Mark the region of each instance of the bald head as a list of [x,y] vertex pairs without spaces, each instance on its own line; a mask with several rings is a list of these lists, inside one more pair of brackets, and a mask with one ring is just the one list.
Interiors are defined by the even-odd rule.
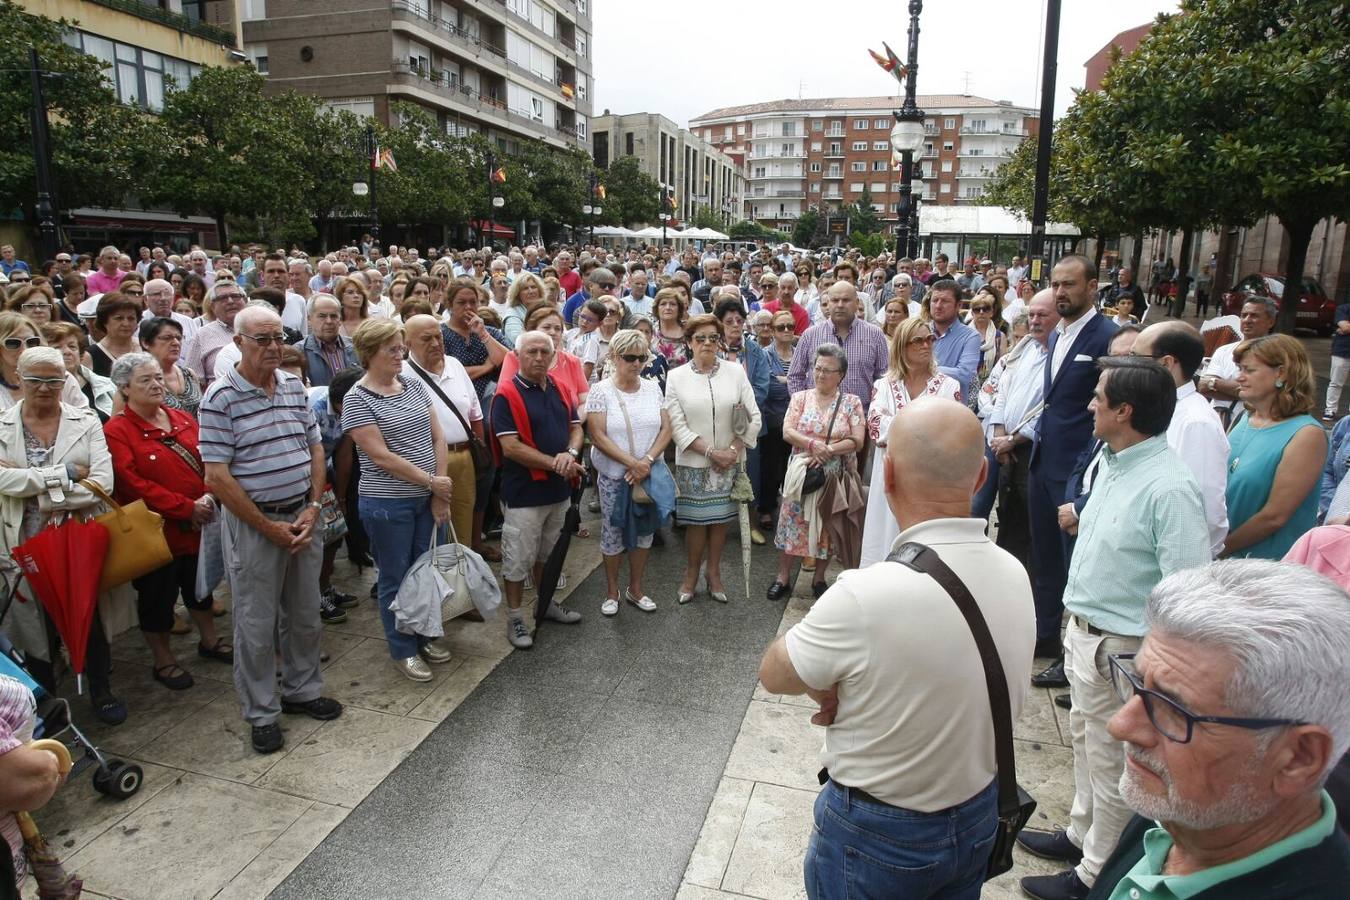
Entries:
[[903,529],[926,519],[950,517],[960,518],[969,517],[971,499],[986,477],[983,432],[976,416],[968,407],[950,400],[925,397],[908,405],[893,419],[887,438],[885,485],[888,504]]
[[1199,331],[1188,323],[1178,320],[1166,320],[1148,326],[1139,334],[1132,347],[1132,352],[1156,359],[1171,372],[1178,387],[1193,378],[1203,360],[1205,352],[1204,341]]

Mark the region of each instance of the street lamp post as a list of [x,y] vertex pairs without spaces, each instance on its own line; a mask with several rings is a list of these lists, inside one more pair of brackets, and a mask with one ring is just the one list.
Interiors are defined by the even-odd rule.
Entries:
[[43,259],[51,259],[57,254],[59,229],[57,220],[59,215],[50,167],[49,147],[48,114],[42,82],[42,78],[51,75],[41,70],[41,64],[36,49],[30,47],[29,55],[32,90],[31,129],[37,186],[36,199],[36,208]]
[[485,244],[490,248],[495,227],[495,215],[496,209],[505,204],[497,202],[500,198],[495,195],[496,167],[495,155],[489,152],[486,158],[488,195],[489,201],[489,227],[487,231]]
[[899,161],[902,171],[896,245],[897,258],[912,256],[911,244],[918,244],[918,223],[917,206],[913,197],[914,158],[922,151],[925,141],[924,112],[916,106],[916,87],[919,21],[923,5],[922,0],[910,0],[908,7],[910,16],[909,37],[904,101],[901,109],[894,112],[896,123],[891,132],[893,159]]

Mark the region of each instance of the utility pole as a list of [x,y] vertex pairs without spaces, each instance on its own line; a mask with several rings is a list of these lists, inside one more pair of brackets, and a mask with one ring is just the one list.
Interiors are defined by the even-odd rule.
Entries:
[[1034,194],[1030,258],[1032,282],[1039,286],[1044,280],[1046,224],[1048,212],[1048,189],[1054,120],[1054,103],[1057,73],[1057,63],[1061,0],[1047,0],[1047,11],[1042,80],[1042,88]]
[[486,157],[488,196],[488,214],[489,227],[486,234],[486,243],[490,248],[495,230],[495,179],[496,167],[494,154],[490,151]]
[[376,180],[378,165],[377,155],[379,151],[374,129],[372,124],[368,124],[366,132],[367,152],[369,163],[369,216],[371,221],[370,232],[373,242],[379,242],[379,221],[376,192]]
[[35,48],[29,48],[30,70],[33,97],[31,110],[32,122],[32,137],[36,176],[36,213],[39,228],[42,259],[53,259],[58,250],[58,221],[59,217],[50,167],[50,151],[48,123],[48,113],[41,78],[46,74],[41,71],[39,58]]
[[918,210],[913,194],[913,181],[916,155],[922,150],[926,133],[924,127],[924,111],[917,108],[916,102],[918,41],[920,32],[919,19],[923,5],[922,0],[911,0],[908,5],[910,19],[906,71],[905,95],[902,108],[894,113],[896,124],[891,134],[893,148],[902,154],[902,171],[896,239],[896,259],[918,255],[910,246],[918,244]]

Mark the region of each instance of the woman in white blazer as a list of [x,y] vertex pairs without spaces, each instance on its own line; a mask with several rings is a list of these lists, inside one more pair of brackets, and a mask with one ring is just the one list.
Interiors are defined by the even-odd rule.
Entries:
[[743,462],[743,450],[755,447],[762,419],[746,372],[738,363],[717,358],[723,334],[716,317],[704,314],[690,318],[684,329],[692,354],[690,362],[671,370],[667,378],[666,399],[676,449],[675,479],[678,492],[676,515],[685,528],[687,561],[677,600],[683,605],[694,597],[700,566],[706,557],[707,589],[714,600],[727,602],[720,566],[729,522],[737,516],[737,505],[730,495]]
[[[93,409],[73,407],[60,399],[68,375],[60,352],[53,348],[35,347],[24,350],[17,363],[22,399],[0,414],[0,560],[5,564],[5,596],[18,575],[9,552],[45,528],[56,514],[71,512],[97,512],[101,501],[78,481],[88,478],[110,493],[113,488],[113,467],[99,417]],[[29,672],[48,690],[55,692],[56,635],[25,581],[20,589],[28,602],[12,602],[3,622],[3,631],[27,656]],[[96,612],[87,647],[86,670],[95,715],[107,724],[118,724],[126,718],[125,706],[111,694],[108,678],[111,666],[107,638]]]

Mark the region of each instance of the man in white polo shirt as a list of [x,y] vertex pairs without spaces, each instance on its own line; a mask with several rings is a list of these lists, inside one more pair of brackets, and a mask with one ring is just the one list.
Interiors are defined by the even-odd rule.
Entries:
[[[895,562],[884,561],[842,574],[799,624],[768,648],[760,668],[760,681],[772,693],[808,694],[822,705],[813,721],[827,726],[822,759],[830,777],[815,803],[815,825],[805,863],[806,892],[814,900],[839,896],[860,877],[885,884],[892,895],[906,894],[904,870],[921,870],[925,888],[914,882],[914,896],[978,896],[997,821],[997,789],[993,723],[982,662],[966,620],[950,596],[933,578]],[[1008,684],[1012,719],[1017,720],[1029,689],[1036,619],[1029,580],[1022,564],[987,538],[982,520],[970,518],[971,499],[987,476],[981,426],[970,409],[951,401],[924,398],[908,406],[892,423],[884,463],[885,499],[902,530],[892,549],[910,541],[930,546],[968,587],[993,635]]]

